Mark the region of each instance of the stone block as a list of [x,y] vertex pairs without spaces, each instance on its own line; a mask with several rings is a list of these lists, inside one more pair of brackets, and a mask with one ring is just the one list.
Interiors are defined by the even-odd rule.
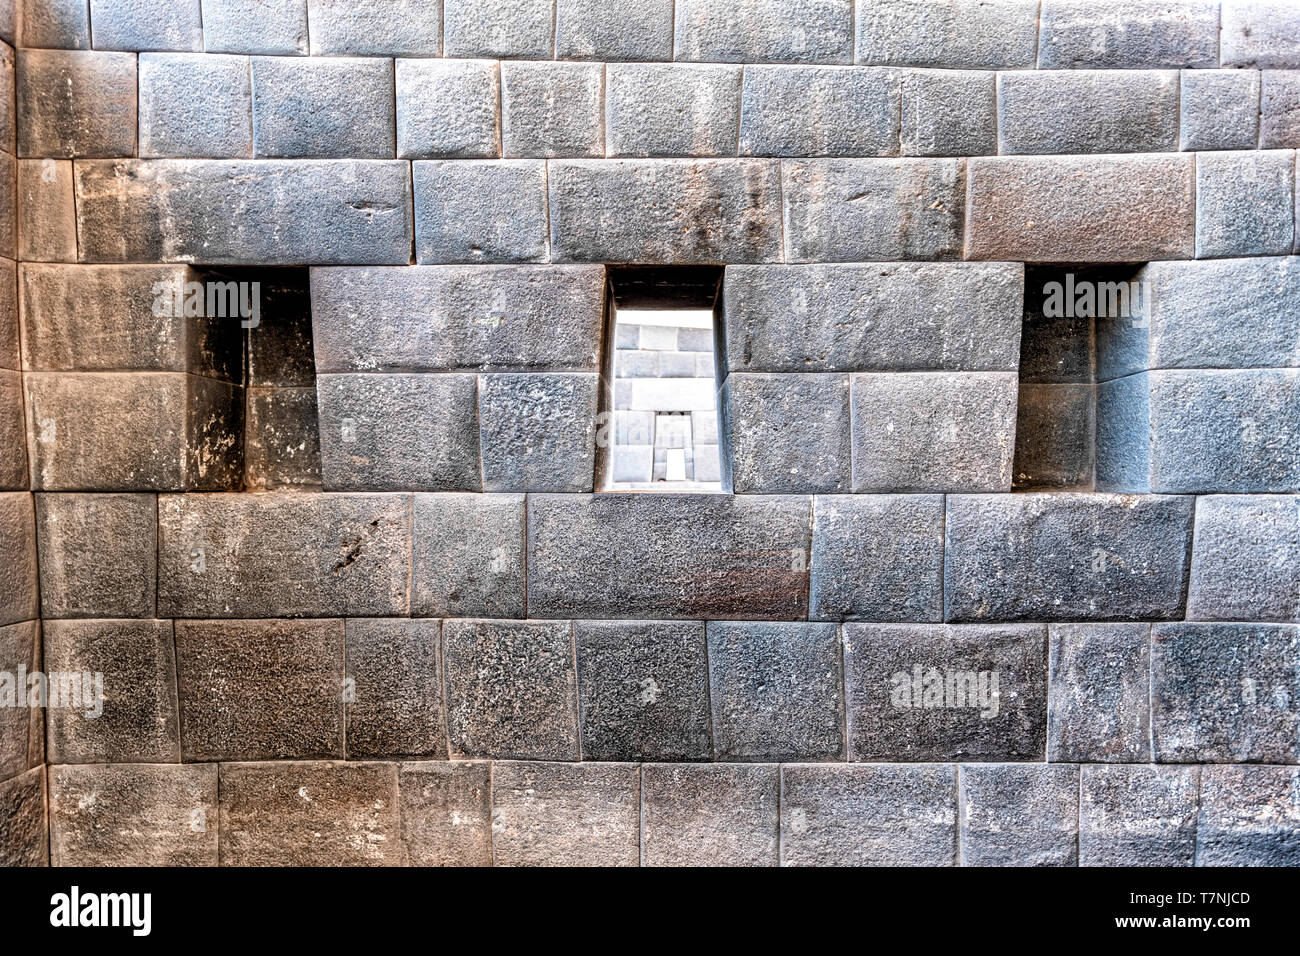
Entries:
[[40,615],[36,538],[32,495],[25,492],[0,493],[0,626],[37,619]]
[[1197,504],[1187,615],[1189,620],[1300,621],[1300,496],[1269,496],[1226,495],[1201,497]]
[[17,186],[19,161],[6,152],[0,151],[0,182],[5,183],[5,188],[0,194],[0,256],[7,258],[16,257],[18,245],[18,230],[19,218]]
[[100,50],[143,51],[199,51],[203,49],[203,27],[200,0],[89,0],[93,48]]
[[605,67],[601,64],[540,62],[506,62],[500,66],[502,103],[501,136],[503,155],[507,157],[600,157],[604,155],[604,97]]
[[22,774],[0,781],[0,865],[8,867],[43,867],[49,864],[49,830],[46,812],[45,785],[46,767],[38,766]]
[[606,66],[606,147],[608,155],[636,157],[721,156],[736,155],[739,118],[742,67],[738,65],[704,65],[673,63],[613,63]]
[[492,765],[487,762],[459,761],[401,763],[399,773],[403,841],[408,860],[414,866],[492,866],[492,821],[491,817]]
[[[36,495],[36,522],[40,569],[42,610],[43,618],[152,618],[155,610],[157,546],[157,508],[154,494],[65,494]],[[85,763],[97,761],[66,759],[59,763]]]
[[992,764],[960,767],[962,866],[1076,866],[1078,861],[1079,801],[1079,766]]
[[644,60],[667,61],[672,59],[674,0],[648,0],[635,4],[628,4],[618,0],[561,0],[556,4],[555,43],[555,58],[565,60],[608,60],[615,61]]
[[257,326],[246,336],[247,352],[246,380],[249,386],[306,387],[315,385],[316,375],[313,352],[312,312],[309,271],[300,269],[266,271],[260,285],[262,304]]
[[997,102],[994,72],[970,70],[906,70],[902,72],[901,99],[901,153],[907,156],[966,156],[997,153]]
[[482,484],[484,491],[511,492],[589,492],[593,489],[595,435],[600,379],[597,373],[525,373],[480,375],[478,389],[479,442],[482,458]]
[[953,495],[946,500],[945,610],[949,621],[1010,620],[1063,621],[1168,619],[1182,616],[1192,517],[1192,500],[1186,497],[1055,493],[1011,495]]
[[254,146],[257,157],[284,158],[306,157],[321,158],[381,159],[395,156],[395,118],[393,65],[390,60],[377,58],[313,57],[259,57],[252,60]]
[[307,0],[311,55],[438,56],[442,51],[442,0],[415,3],[390,0]]
[[1234,256],[1283,255],[1291,251],[1294,231],[1295,153],[1289,149],[1256,152],[1202,152],[1197,155],[1197,230],[1196,253],[1198,258]]
[[1173,70],[1087,70],[1069,71],[1013,71],[998,75],[998,148],[1002,154],[1099,153],[1151,153],[1177,149],[1179,118],[1179,74]]
[[728,377],[723,387],[721,403],[731,450],[730,465],[733,489],[737,494],[830,493],[848,490],[850,475],[849,375],[833,373],[777,374],[734,373]]
[[778,766],[731,764],[705,765],[648,764],[642,768],[643,866],[778,866],[780,772]]
[[524,614],[524,498],[520,495],[447,494],[416,494],[414,506],[414,567],[412,581],[412,613],[423,617],[479,618],[486,617],[522,618]]
[[31,48],[60,48],[84,50],[90,47],[90,31],[89,6],[87,0],[15,0],[19,45]]
[[129,157],[136,151],[136,95],[137,77],[136,56],[127,53],[83,52],[43,49],[18,51],[16,78],[17,115],[23,118],[17,129],[18,156],[36,158]]
[[[0,87],[6,94],[0,104],[0,148],[12,156],[16,154],[16,127],[17,121],[14,98],[16,62],[14,49],[9,42],[4,42],[0,47]],[[4,4],[0,2],[0,24],[4,17]]]
[[408,606],[411,538],[408,495],[256,494],[162,496],[159,503],[159,616],[176,618],[297,616],[326,615],[338,617],[405,616]]
[[1147,765],[1101,764],[1081,766],[1079,854],[1081,866],[1190,866],[1194,858],[1201,768]]
[[17,256],[25,261],[73,261],[77,260],[73,165],[71,161],[44,159],[40,160],[19,160],[17,164]]
[[248,57],[207,54],[158,54],[141,54],[139,61],[140,101],[139,105],[140,153],[141,157],[249,157],[253,155],[250,69]]
[[973,0],[940,0],[936,2],[909,0],[856,0],[856,62],[969,69],[1010,69],[1034,67],[1038,30],[1038,3],[1033,0],[1003,0],[994,4]]
[[1024,384],[1019,385],[1012,486],[1016,490],[1038,489],[1092,490],[1095,465],[1095,387],[1084,384]]
[[1150,624],[1117,623],[1113,624],[1054,624],[1049,627],[1049,668],[1050,678],[1047,747],[1050,762],[1115,763],[1142,763],[1152,761],[1150,726]]
[[[42,671],[42,639],[39,621],[28,621],[0,627],[0,672],[5,674],[5,686],[0,698],[4,705],[0,712],[0,781],[17,776],[44,762],[46,750],[44,731],[46,710],[30,706],[32,700],[26,680],[17,678],[20,673],[31,674]],[[5,842],[0,838],[0,859],[3,859]],[[4,809],[0,809],[0,819],[3,821]],[[5,805],[0,798],[0,808]],[[5,827],[0,821],[0,831]]]
[[15,370],[21,368],[19,349],[19,316],[16,275],[18,266],[13,262],[0,258],[0,369]]
[[0,449],[4,450],[0,458],[0,490],[26,490],[30,484],[26,446],[26,429],[21,374],[16,371],[0,370]]
[[1196,866],[1251,866],[1292,867],[1300,865],[1300,770],[1294,766],[1225,766],[1201,768],[1200,803],[1196,834]]
[[1253,70],[1188,70],[1181,73],[1180,106],[1180,150],[1246,150],[1255,149],[1258,139],[1260,91],[1260,73]]
[[422,264],[443,263],[543,262],[547,260],[547,163],[539,160],[457,161],[428,160],[412,163],[416,208],[416,260]]
[[491,60],[448,60],[420,58],[396,60],[396,143],[398,158],[446,158],[465,159],[494,158],[501,154],[498,108],[500,97],[500,73],[498,64]]
[[245,437],[245,490],[271,490],[294,487],[320,488],[322,480],[316,387],[257,387],[247,389],[247,415]]
[[445,674],[448,728],[452,757],[489,757],[501,759],[580,760],[577,708],[577,684],[570,622],[465,620],[452,620],[443,626],[443,655]]
[[1037,66],[1041,69],[1139,69],[1190,67],[1202,68],[1219,66],[1219,3],[1214,0],[1180,0],[1159,4],[1135,0],[1044,0],[1040,16]]
[[551,58],[554,50],[554,0],[443,0],[444,55],[450,57],[512,57]]
[[849,63],[852,56],[853,14],[851,0],[682,0],[680,6],[675,8],[674,58],[681,60],[745,62]]
[[1226,0],[1222,3],[1220,51],[1221,63],[1225,67],[1284,68],[1300,68],[1300,10],[1284,0]]
[[900,75],[896,70],[868,68],[779,66],[748,66],[744,72],[739,138],[740,156],[887,156],[899,153]]
[[1260,124],[1259,147],[1263,149],[1290,148],[1300,146],[1300,69],[1287,71],[1265,70],[1261,75]]
[[640,817],[640,769],[636,764],[610,763],[504,762],[493,764],[493,845],[498,866],[635,866],[639,865]]
[[212,53],[279,55],[306,55],[309,47],[307,0],[202,0],[204,51]]
[[403,758],[442,759],[447,755],[440,661],[440,622],[436,620],[351,619],[346,622],[346,691],[346,742],[348,759]]

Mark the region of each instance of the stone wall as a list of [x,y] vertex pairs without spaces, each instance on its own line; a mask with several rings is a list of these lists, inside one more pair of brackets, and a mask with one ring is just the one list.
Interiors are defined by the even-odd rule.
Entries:
[[[0,708],[0,861],[13,864],[1300,864],[1300,5],[1236,0],[419,0],[12,0],[0,4],[0,173],[0,419],[0,670],[102,674],[103,710]],[[613,399],[609,266],[724,266],[716,309],[722,494],[599,491]],[[1124,315],[1052,311],[1048,284],[1124,280],[1145,293]],[[212,315],[216,284],[257,301],[258,314]]]

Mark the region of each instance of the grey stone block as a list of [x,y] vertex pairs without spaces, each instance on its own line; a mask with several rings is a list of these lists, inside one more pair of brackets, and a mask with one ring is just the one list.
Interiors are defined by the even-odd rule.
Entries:
[[18,45],[30,48],[48,48],[89,49],[90,43],[89,0],[16,0]]
[[1196,841],[1198,801],[1201,768],[1145,765],[1101,765],[1081,766],[1079,861],[1081,866],[1192,866]]
[[395,118],[393,65],[390,60],[377,58],[287,57],[255,57],[252,61],[254,147],[258,157],[285,158],[305,157],[328,158],[381,159],[395,156]]
[[1219,3],[1214,0],[1177,0],[1160,4],[1134,0],[1044,0],[1040,16],[1037,66],[1041,69],[1087,69],[1110,68],[1144,69],[1168,67],[1217,67],[1219,60]]
[[849,63],[852,55],[853,18],[850,0],[681,0],[675,11],[674,57],[681,60],[756,62]]
[[71,160],[19,160],[17,164],[17,257],[23,261],[75,261],[77,257],[73,164]]
[[1095,153],[1156,152],[1177,149],[1179,117],[1179,73],[1171,71],[1108,70],[1083,70],[1075,71],[1014,71],[998,74],[998,150],[1004,154]]
[[499,762],[493,768],[493,841],[496,864],[507,866],[635,866],[639,865],[640,793],[640,768],[634,764],[583,764]]
[[965,161],[942,159],[848,159],[782,163],[786,259],[791,262],[843,262],[883,260],[943,260],[959,258],[964,227]]
[[478,393],[479,439],[482,457],[482,483],[484,491],[553,492],[589,492],[593,489],[596,421],[600,376],[595,373],[525,373],[480,375]]
[[653,60],[666,61],[672,59],[674,0],[644,0],[633,5],[617,0],[560,0],[556,5],[555,42],[555,57],[564,60]]
[[853,490],[871,492],[946,492],[1007,491],[1011,485],[1015,432],[1017,379],[1011,372],[973,373],[862,373],[851,375]]
[[46,809],[46,767],[40,766],[0,782],[0,865],[35,867],[49,865],[49,830]]
[[893,624],[844,624],[843,629],[849,758],[862,761],[999,760],[1043,760],[1047,730],[1047,666],[1046,629],[1041,625],[972,626]]
[[781,258],[779,164],[761,160],[561,160],[548,163],[552,259],[560,261],[664,263],[765,262]]
[[838,629],[834,624],[709,622],[707,626],[715,748],[719,760],[779,761],[843,759],[844,752],[844,714]]
[[524,617],[524,498],[520,495],[451,494],[416,494],[414,505],[414,565],[412,581],[412,613],[424,617]]
[[554,0],[443,0],[444,55],[451,57],[518,57],[551,58],[554,47]]
[[419,161],[412,163],[416,208],[416,260],[421,263],[541,262],[547,260],[547,163],[539,160],[508,160],[500,161]]
[[1092,491],[1095,465],[1095,387],[1083,384],[1026,384],[1022,381],[1019,387],[1012,486],[1014,490],[1044,489]]
[[172,621],[51,620],[44,622],[44,671],[72,676],[68,684],[60,682],[60,694],[72,688],[74,705],[68,700],[47,710],[47,760],[53,764],[131,763],[180,763],[181,752]]
[[[36,522],[39,553],[43,616],[47,619],[73,617],[112,618],[154,617],[156,580],[157,513],[155,496],[147,494],[40,494],[36,496]],[[59,760],[63,763],[95,762],[80,760]]]
[[0,594],[0,626],[33,620],[40,616],[36,537],[32,496],[25,492],[0,493]]
[[1176,623],[1156,625],[1153,629],[1151,682],[1153,742],[1158,762],[1252,762],[1295,763],[1300,755],[1300,696],[1297,692],[1297,668],[1300,664],[1300,628],[1293,625]]
[[967,866],[1076,866],[1078,861],[1079,799],[1079,766],[994,764],[960,767],[962,865]]
[[390,866],[406,862],[401,833],[397,763],[274,762],[221,764],[220,771],[220,861],[223,866]]
[[501,154],[498,120],[500,83],[498,63],[491,60],[449,60],[421,58],[396,60],[396,87],[397,157],[402,158],[493,158]]
[[1261,76],[1260,122],[1259,146],[1263,149],[1300,147],[1300,69],[1287,71],[1265,69]]
[[606,147],[609,156],[652,157],[736,155],[742,66],[668,63],[616,63],[606,66]]
[[1182,616],[1192,516],[1192,499],[1176,496],[1131,496],[1098,494],[1028,493],[1013,495],[953,495],[946,500],[945,601],[948,621],[1008,620],[1055,621],[1165,619]]
[[447,754],[440,661],[440,622],[436,620],[354,619],[346,621],[346,677],[351,683],[345,685],[347,759],[402,758],[444,759]]
[[19,50],[17,57],[16,86],[17,115],[23,118],[16,131],[19,157],[130,157],[136,150],[136,56],[127,53],[79,52],[56,50]]
[[503,155],[507,157],[599,157],[604,155],[604,85],[605,69],[603,64],[536,62],[506,62],[500,66],[502,105],[501,131]]
[[642,768],[643,866],[778,866],[780,770],[775,765],[688,765],[648,764]]
[[1226,0],[1222,3],[1220,63],[1225,67],[1300,68],[1300,10],[1284,0]]
[[1187,614],[1189,620],[1300,621],[1300,498],[1293,496],[1258,496],[1228,495],[1202,497],[1198,500]]
[[[1033,262],[1128,262],[1192,258],[1194,251],[1194,161],[1190,155],[1147,154],[1134,156],[1078,157],[977,157],[968,161],[966,258]],[[1106,230],[1097,230],[1097,222],[1106,222]]]
[[955,866],[958,842],[956,770],[952,765],[915,765],[810,766],[788,765],[782,767],[781,864],[787,866]]
[[0,449],[4,449],[0,461],[0,490],[26,490],[30,484],[26,446],[26,425],[21,375],[18,371],[0,370]]
[[1180,106],[1180,150],[1207,150],[1254,149],[1258,140],[1260,90],[1260,73],[1252,70],[1188,70],[1181,73]]
[[1038,3],[1034,0],[1005,0],[992,4],[977,0],[943,0],[919,3],[914,0],[856,0],[856,62],[933,67],[1003,69],[1034,66],[1038,27]]
[[247,389],[244,490],[272,490],[284,488],[318,488],[322,485],[320,444],[316,389],[312,387],[256,387]]
[[[7,780],[45,762],[46,744],[44,731],[47,708],[28,706],[32,703],[26,680],[20,682],[15,679],[20,672],[31,674],[42,671],[42,634],[38,620],[0,626],[0,670],[6,674],[5,707],[0,712],[0,780]],[[0,860],[5,857],[4,823],[0,821]],[[0,798],[0,820],[4,820],[4,803]]]
[[587,496],[537,495],[528,499],[528,569],[529,614],[540,617],[791,620],[807,614],[807,558],[810,541],[809,498],[795,496],[647,495],[601,495]]
[[997,153],[997,108],[994,72],[967,70],[904,70],[902,74],[901,99],[901,153],[907,156],[965,156]]
[[[411,253],[411,200],[408,163],[395,161],[294,162],[193,160],[77,162],[79,256],[85,262],[196,261],[212,264],[292,265],[297,264],[407,264]],[[275,230],[265,228],[266,222],[276,222]]]
[[89,0],[92,42],[96,50],[149,51],[199,51],[203,49],[203,29],[200,0]]
[[828,493],[848,490],[850,475],[850,442],[849,383],[847,375],[830,373],[798,374],[766,374],[734,373],[728,377],[722,391],[722,409],[731,450],[730,468],[734,492],[742,494]]
[[159,503],[159,616],[176,618],[298,616],[325,615],[342,617],[395,616],[407,614],[410,547],[409,496],[397,495],[280,494],[162,496]]
[[744,72],[739,139],[739,154],[751,156],[891,156],[899,153],[900,74],[893,70],[864,68],[771,66],[748,66]]
[[415,2],[408,0],[307,0],[311,55],[439,56],[442,51],[442,0]]
[[202,0],[204,48],[208,53],[236,53],[274,55],[306,55],[309,47],[307,8],[307,0]]
[[1202,768],[1200,804],[1196,837],[1196,865],[1201,866],[1297,866],[1300,861],[1300,769],[1293,766],[1280,767],[1223,766]]
[[140,155],[144,157],[250,157],[253,152],[250,69],[248,57],[205,54],[159,54],[141,54],[139,61],[140,102],[139,107]]
[[1152,761],[1150,726],[1150,624],[1052,624],[1049,629],[1049,667],[1048,760],[1054,762],[1097,762],[1140,763]]
[[1292,250],[1294,231],[1295,153],[1288,149],[1256,152],[1202,152],[1197,155],[1197,232],[1196,253],[1198,258],[1229,256],[1285,255]]
[[577,708],[577,688],[571,623],[567,622],[457,620],[446,622],[442,630],[448,728],[452,757],[490,757],[499,759],[580,760]]
[[402,837],[409,862],[415,866],[488,866],[492,865],[491,764],[487,762],[453,761],[402,763],[398,769],[402,819]]
[[712,759],[713,752],[710,728],[709,681],[704,623],[697,622],[579,621],[574,624],[582,731],[582,757],[588,761],[648,760],[679,761]]
[[187,765],[112,764],[106,765],[54,766],[49,768],[50,863],[55,866],[216,866],[218,859],[218,768],[214,765]]

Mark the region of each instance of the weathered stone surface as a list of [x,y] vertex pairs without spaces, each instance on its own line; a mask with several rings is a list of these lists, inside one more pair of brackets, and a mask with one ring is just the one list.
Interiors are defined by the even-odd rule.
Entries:
[[707,625],[715,749],[719,760],[780,761],[842,759],[844,753],[841,660],[837,627],[832,624],[711,622]]
[[896,70],[868,68],[770,66],[752,66],[745,69],[739,133],[739,154],[754,156],[886,156],[899,153],[900,75]]
[[341,617],[390,616],[407,614],[410,546],[409,496],[396,495],[287,494],[162,496],[159,503],[159,615],[180,618],[332,615]]
[[1227,0],[1222,5],[1220,61],[1224,67],[1300,68],[1300,10],[1284,0]]
[[940,0],[936,2],[917,2],[913,0],[874,0],[857,3],[856,61],[860,63],[880,63],[919,66],[998,69],[1030,67],[1034,66],[1038,23],[1038,3],[1033,0],[1005,0],[991,4],[976,0]]
[[18,370],[21,366],[19,352],[19,317],[16,276],[17,267],[14,262],[0,258],[0,369]]
[[26,446],[26,426],[21,375],[18,371],[0,370],[0,473],[0,490],[25,490],[30,484]]
[[452,757],[488,757],[508,759],[580,760],[577,712],[577,687],[570,622],[455,620],[443,624],[443,648],[449,735]]
[[1059,69],[1215,67],[1219,61],[1219,3],[1212,0],[1179,0],[1158,4],[1134,0],[1045,0],[1040,15],[1037,65],[1041,69]]
[[414,565],[412,581],[412,613],[417,616],[462,618],[479,617],[524,618],[524,499],[522,495],[444,494],[416,494],[414,502]]
[[1201,496],[1197,504],[1187,615],[1189,620],[1300,621],[1300,496]]
[[308,18],[312,56],[347,54],[390,56],[438,56],[442,50],[442,1],[410,3],[387,0],[308,0]]
[[735,155],[737,149],[742,67],[730,65],[704,65],[673,63],[632,64],[614,63],[606,66],[607,155],[637,157],[714,156]]
[[966,258],[1035,262],[1108,262],[1192,258],[1194,251],[1193,157],[1151,154],[1134,156],[1078,157],[982,157],[968,161]]
[[271,490],[292,487],[319,488],[322,482],[316,389],[312,387],[247,388],[247,417],[245,435],[245,490]]
[[1128,305],[1132,316],[1140,311],[1131,287],[1124,280],[1136,280],[1141,274],[1138,269],[1126,267],[1081,267],[1031,266],[1025,269],[1023,327],[1020,340],[1019,375],[1022,384],[1092,384],[1096,381],[1097,350],[1094,327],[1103,323],[1092,314],[1121,315],[1121,306]]
[[508,866],[637,866],[639,862],[640,768],[634,764],[606,763],[601,764],[519,763],[506,761],[493,765],[493,840],[496,864]]
[[604,66],[600,64],[541,62],[506,62],[500,66],[502,107],[501,126],[502,152],[505,157],[599,157],[604,155]]
[[[17,120],[13,95],[16,68],[15,53],[10,41],[6,40],[0,48],[0,88],[8,94],[0,104],[0,148],[12,156],[16,155],[16,126]],[[11,15],[13,0],[8,0],[8,12],[4,1],[0,0],[0,39],[4,38],[3,27],[6,14]]]
[[262,303],[257,325],[246,335],[247,353],[246,381],[249,386],[301,387],[314,386],[316,377],[313,354],[312,313],[309,271],[304,269],[284,269],[262,272],[259,288]]
[[1154,751],[1158,762],[1254,762],[1295,763],[1300,754],[1300,627],[1292,625],[1175,623],[1155,625],[1152,634],[1152,718]]
[[1027,384],[1022,381],[1018,388],[1017,405],[1016,438],[1012,485],[1015,490],[1038,489],[1091,490],[1094,478],[1095,458],[1095,387],[1083,384]]
[[618,0],[560,0],[556,4],[555,57],[564,60],[610,60],[614,61],[643,60],[667,61],[672,59],[674,0],[644,0],[636,4],[628,4]]
[[1011,487],[1015,434],[1017,380],[1013,372],[980,373],[863,373],[851,375],[853,490],[861,492],[923,492],[1006,491]]
[[786,260],[793,262],[829,262],[883,260],[946,260],[960,257],[964,224],[965,161],[937,159],[847,159],[782,163]]
[[48,620],[43,623],[45,672],[69,674],[80,686],[60,683],[60,694],[72,689],[73,698],[55,706],[53,686],[47,717],[49,762],[55,764],[132,763],[177,763],[181,759],[172,621]]
[[1255,149],[1258,137],[1260,90],[1260,73],[1253,70],[1188,70],[1181,73],[1180,106],[1180,150],[1206,150]]
[[27,47],[46,48],[87,49],[90,45],[89,4],[84,0],[16,0],[15,4],[21,45]]
[[843,629],[849,758],[856,760],[1042,760],[1047,730],[1047,660],[1045,627],[1038,625],[974,626],[889,624],[844,624]]
[[1197,155],[1197,232],[1196,255],[1201,258],[1229,256],[1283,255],[1291,251],[1294,227],[1295,153],[1289,149],[1256,152],[1202,152]]
[[344,632],[343,621],[260,621],[178,621],[175,626],[176,662],[181,718],[181,753],[186,762],[229,760],[309,759],[343,756]]
[[141,54],[139,61],[140,102],[139,107],[140,140],[139,151],[142,157],[249,157],[253,155],[250,69],[248,57],[205,54],[159,54]]
[[953,866],[958,860],[956,769],[951,765],[910,765],[814,766],[782,766],[781,863],[786,866]]
[[[42,641],[39,621],[29,621],[0,627],[0,672],[6,674],[5,687],[0,699],[5,704],[0,710],[0,781],[16,776],[45,761],[45,742],[44,735],[45,711],[38,707],[30,707],[31,697],[25,680],[16,680],[20,671],[29,674],[42,670]],[[4,841],[0,838],[0,860],[3,856]],[[0,808],[0,819],[5,812]]]
[[498,104],[500,100],[500,71],[496,60],[448,60],[421,58],[396,60],[396,144],[398,158],[493,158],[502,154],[498,126]]
[[540,160],[464,161],[429,160],[412,163],[416,208],[416,260],[422,264],[440,263],[541,262],[547,259],[547,164]]
[[252,62],[254,144],[257,157],[285,158],[306,157],[368,159],[381,159],[395,155],[394,82],[392,61],[380,58],[312,57],[306,58],[292,57],[256,57]]
[[582,757],[587,760],[652,760],[675,761],[712,759],[713,751],[710,730],[709,679],[704,624],[699,622],[579,621],[574,624],[582,731]]
[[1192,499],[1175,496],[1130,496],[1097,494],[1027,493],[1014,495],[951,495],[946,502],[945,609],[949,621],[1007,620],[1054,621],[1136,619],[1165,619],[1182,615],[1192,516]]
[[403,763],[399,769],[403,844],[412,866],[490,866],[492,862],[492,821],[491,816],[492,766],[489,762],[453,761]]
[[25,773],[0,781],[0,866],[10,867],[25,866],[47,866],[49,862],[49,839],[45,795],[45,766],[38,766]]
[[1047,745],[1049,762],[1094,762],[1140,763],[1152,760],[1150,725],[1150,624],[1117,623],[1113,624],[1052,624],[1049,629],[1049,666],[1050,680]]
[[648,764],[642,769],[643,866],[778,866],[780,772],[778,766],[729,764],[709,765]]
[[874,265],[728,266],[723,282],[729,370],[773,372],[820,371],[1016,370],[1020,341],[1024,269],[1019,263],[884,263]]
[[476,401],[478,393],[475,376],[462,374],[322,374],[317,381],[323,483],[327,489],[372,491],[393,490],[478,490],[481,483]]
[[1293,766],[1281,767],[1202,767],[1200,805],[1196,835],[1196,865],[1201,866],[1295,866],[1300,864],[1300,770]]
[[35,158],[58,157],[74,158],[132,156],[136,143],[136,56],[127,53],[81,52],[58,50],[19,50],[17,59],[16,86],[17,115],[23,118],[17,129],[18,156]]
[[851,59],[853,32],[852,4],[849,0],[681,0],[675,11],[674,56],[681,60],[760,62],[848,63]]
[[551,58],[554,44],[554,0],[443,0],[444,55],[451,57],[473,56]]
[[512,492],[589,492],[593,489],[597,408],[601,377],[595,373],[525,373],[480,375],[478,387],[479,444],[482,458],[482,486],[485,491]]
[[346,669],[351,699],[345,698],[347,755],[349,759],[398,758],[442,758],[447,755],[439,648],[441,624],[438,620],[354,619],[346,621]]
[[997,153],[997,108],[994,72],[969,70],[906,70],[902,72],[900,150],[906,156],[968,156]]
[[850,481],[850,450],[849,375],[832,373],[778,374],[734,373],[727,378],[721,393],[724,426],[730,442],[731,456],[729,463],[734,491],[739,494],[824,493],[847,491]]
[[960,767],[960,795],[962,862],[963,866],[1077,866],[1078,857],[1079,799],[1079,766],[994,764]]
[[396,865],[405,861],[401,830],[397,763],[278,762],[221,764],[220,773],[220,857],[222,866],[278,865],[285,866]]
[[[146,494],[40,494],[36,496],[36,521],[43,618],[148,618],[154,616],[156,587],[157,513],[155,496]],[[96,762],[84,760],[60,760],[64,763]]]
[[1179,76],[1176,71],[1117,70],[1015,71],[1000,73],[998,81],[998,143],[1001,154],[1012,154],[1156,152],[1177,149],[1179,117]]
[[1079,863],[1084,866],[1191,866],[1196,842],[1199,782],[1203,770],[1199,767],[1105,764],[1081,767]]
[[409,261],[411,204],[407,162],[351,161],[313,162],[188,160],[77,162],[78,228],[81,260],[86,262],[201,261],[210,264],[404,264]]
[[1300,146],[1300,70],[1265,70],[1261,76],[1260,125],[1259,145],[1261,149],[1290,148]]
[[573,617],[791,620],[807,616],[807,558],[810,541],[809,498],[796,496],[659,496],[606,494],[589,496],[535,495],[528,499],[528,569],[529,614],[539,617]]
[[210,53],[287,54],[307,54],[309,47],[307,8],[306,0],[204,0],[202,9],[204,49]]
[[560,160],[549,163],[549,192],[552,259],[559,261],[666,263],[763,262],[780,259],[780,186],[777,162],[756,160]]
[[98,50],[145,51],[149,50],[198,51],[203,48],[203,30],[200,0],[89,0],[93,47]]
[[25,261],[75,261],[77,257],[75,209],[72,161],[44,159],[40,160],[19,160],[17,164],[17,227],[18,258]]
[[0,493],[0,625],[29,621],[40,617],[36,538],[33,499],[27,492]]
[[50,859],[53,866],[216,866],[218,859],[218,769],[216,765],[105,764],[49,767]]

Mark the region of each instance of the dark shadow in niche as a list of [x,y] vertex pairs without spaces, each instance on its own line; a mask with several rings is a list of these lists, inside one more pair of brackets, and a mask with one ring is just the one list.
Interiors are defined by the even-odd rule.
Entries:
[[602,492],[642,491],[715,493],[727,490],[723,466],[727,453],[719,424],[720,368],[724,362],[724,338],[719,310],[722,267],[609,266],[605,337],[597,437],[595,487]]

